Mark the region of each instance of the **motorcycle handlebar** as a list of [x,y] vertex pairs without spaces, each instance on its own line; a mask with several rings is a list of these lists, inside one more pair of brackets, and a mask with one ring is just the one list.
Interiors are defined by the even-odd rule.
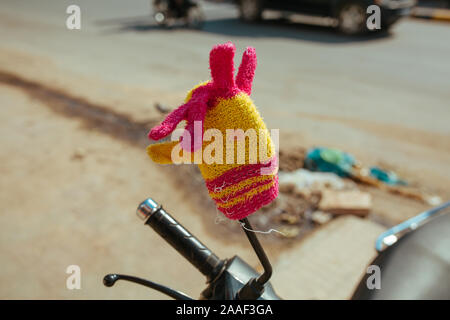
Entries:
[[224,262],[187,230],[181,225],[168,213],[152,199],[148,198],[139,205],[136,212],[139,217],[144,220],[146,225],[148,225],[155,231],[204,275],[210,281],[215,278],[222,268]]

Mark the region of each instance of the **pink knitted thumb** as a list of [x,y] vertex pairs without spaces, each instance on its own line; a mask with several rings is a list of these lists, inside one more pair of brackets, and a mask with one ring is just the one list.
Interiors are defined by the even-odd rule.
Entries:
[[179,122],[183,120],[185,117],[189,108],[189,102],[182,105],[173,111],[166,117],[162,123],[158,125],[151,129],[148,135],[149,139],[155,140],[159,140],[165,137],[174,131]]
[[[205,118],[209,96],[209,85],[205,85],[195,89],[190,100],[173,111],[164,119],[162,123],[150,130],[148,137],[153,140],[158,140],[165,137],[174,131],[179,122],[186,119],[187,123],[184,134],[180,139],[182,149],[187,151],[194,152],[202,147],[203,135],[203,122]],[[186,139],[187,135],[189,135],[189,139]]]

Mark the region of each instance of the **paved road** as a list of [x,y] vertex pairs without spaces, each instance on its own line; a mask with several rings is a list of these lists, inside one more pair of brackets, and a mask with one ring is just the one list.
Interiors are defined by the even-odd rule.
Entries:
[[[449,24],[416,20],[404,20],[393,28],[391,35],[382,37],[354,38],[339,35],[329,28],[269,21],[258,24],[242,24],[237,18],[237,9],[230,4],[204,3],[207,21],[202,31],[192,31],[180,29],[162,30],[156,27],[151,19],[149,1],[137,0],[131,3],[122,1],[75,1],[82,8],[82,30],[69,32],[65,26],[67,1],[43,1],[35,2],[16,0],[2,2],[0,6],[0,48],[43,57],[71,72],[91,79],[145,90],[149,88],[160,93],[164,103],[164,93],[180,95],[200,80],[208,79],[208,53],[212,45],[230,40],[236,43],[240,54],[248,44],[256,48],[259,61],[254,87],[253,98],[271,128],[280,128],[284,134],[294,133],[304,145],[327,144],[343,148],[356,153],[364,160],[387,160],[399,168],[414,157],[410,171],[423,172],[422,177],[450,177],[447,165],[450,161],[449,144],[450,92],[449,88],[450,68],[448,61],[450,50]],[[88,92],[75,92],[84,96]]]
[[328,28],[314,27],[296,24],[290,25],[274,22],[251,25],[240,23],[233,5],[204,3],[208,20],[202,31],[171,30],[163,31],[155,27],[149,16],[149,0],[140,0],[130,3],[122,1],[76,1],[82,8],[82,31],[67,31],[65,27],[67,1],[43,1],[35,2],[15,0],[2,2],[0,9],[2,20],[2,47],[15,47],[46,55],[61,63],[71,64],[73,69],[80,73],[99,76],[108,80],[144,87],[156,87],[165,90],[185,90],[199,80],[208,78],[207,59],[208,51],[213,44],[230,40],[236,43],[240,53],[246,45],[256,46],[259,60],[254,98],[264,113],[270,114],[268,121],[272,125],[295,130],[297,123],[285,115],[300,112],[367,119],[448,134],[450,129],[446,123],[450,112],[448,106],[450,65],[447,60],[450,49],[449,25],[415,20],[404,21],[394,28],[391,37],[356,39],[338,35]]

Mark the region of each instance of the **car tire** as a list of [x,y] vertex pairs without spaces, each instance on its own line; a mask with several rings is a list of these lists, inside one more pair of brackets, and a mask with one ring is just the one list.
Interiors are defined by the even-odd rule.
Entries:
[[240,15],[241,20],[251,22],[257,21],[261,19],[262,15],[262,1],[260,0],[241,0],[239,5]]
[[338,27],[339,31],[345,34],[350,35],[355,35],[362,34],[367,32],[366,21],[366,11],[363,5],[357,2],[353,1],[349,1],[344,3],[339,9],[337,14],[338,22]]

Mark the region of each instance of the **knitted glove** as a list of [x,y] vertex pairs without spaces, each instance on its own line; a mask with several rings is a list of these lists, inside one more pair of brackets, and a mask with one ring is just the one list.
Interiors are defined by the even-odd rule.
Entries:
[[155,162],[164,164],[175,163],[174,156],[183,158],[185,162],[194,162],[198,164],[201,173],[205,181],[209,194],[216,204],[218,209],[230,219],[242,219],[273,201],[278,196],[278,161],[273,143],[266,127],[250,97],[256,64],[255,49],[250,47],[245,50],[235,81],[233,60],[236,47],[230,42],[214,47],[210,53],[210,65],[212,80],[194,87],[188,94],[183,104],[168,115],[164,121],[149,132],[149,138],[155,140],[161,139],[173,132],[180,121],[186,120],[187,124],[180,141],[175,141],[150,145],[147,149],[148,154]]

